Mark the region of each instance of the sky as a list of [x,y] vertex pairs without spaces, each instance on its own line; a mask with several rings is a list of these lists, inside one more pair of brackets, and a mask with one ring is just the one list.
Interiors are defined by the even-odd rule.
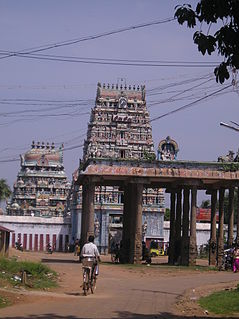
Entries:
[[[179,25],[173,18],[176,5],[185,3],[184,1],[148,0],[100,0],[43,0],[39,1],[25,0],[1,0],[0,5],[0,73],[0,178],[6,179],[11,189],[20,168],[19,155],[30,149],[32,140],[58,144],[65,143],[64,164],[67,175],[70,181],[82,155],[82,146],[87,130],[91,110],[95,102],[97,83],[121,83],[129,85],[145,85],[147,104],[152,122],[153,137],[156,151],[159,142],[168,135],[178,142],[179,147],[178,160],[217,161],[218,156],[227,154],[229,150],[238,151],[238,132],[220,126],[221,121],[228,123],[232,121],[239,122],[239,90],[237,86],[227,88],[231,81],[221,85],[216,83],[213,73],[214,67],[221,59],[217,54],[202,57],[192,39],[195,31]],[[200,200],[206,198],[205,194],[200,194]],[[197,1],[186,1],[194,6]],[[169,113],[177,109],[181,111]]]

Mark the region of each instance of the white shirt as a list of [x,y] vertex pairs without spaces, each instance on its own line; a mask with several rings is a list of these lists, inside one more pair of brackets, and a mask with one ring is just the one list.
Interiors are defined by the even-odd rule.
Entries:
[[94,243],[90,242],[88,243],[86,243],[83,247],[81,252],[81,256],[87,255],[90,256],[99,257],[99,255],[100,255],[96,245]]

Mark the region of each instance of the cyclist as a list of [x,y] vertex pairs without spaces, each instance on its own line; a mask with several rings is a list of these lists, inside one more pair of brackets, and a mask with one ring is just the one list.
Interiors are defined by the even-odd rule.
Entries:
[[[95,267],[96,269],[96,275],[98,275],[98,261],[100,261],[100,255],[97,247],[94,243],[94,236],[92,235],[90,235],[88,239],[88,243],[85,244],[82,249],[80,254],[81,258],[81,259],[85,257],[94,257],[95,259],[95,261],[92,268],[92,273],[94,273]],[[96,267],[97,266],[97,269]]]

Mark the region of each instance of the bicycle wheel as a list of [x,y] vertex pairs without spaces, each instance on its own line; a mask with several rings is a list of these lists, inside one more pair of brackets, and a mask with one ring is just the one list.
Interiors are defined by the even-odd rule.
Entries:
[[96,278],[95,274],[94,274],[91,279],[91,293],[93,294],[96,288]]
[[115,263],[116,261],[116,254],[112,253],[111,255],[111,259],[112,263]]
[[88,269],[85,269],[83,275],[83,291],[85,296],[87,295],[89,288],[89,273]]

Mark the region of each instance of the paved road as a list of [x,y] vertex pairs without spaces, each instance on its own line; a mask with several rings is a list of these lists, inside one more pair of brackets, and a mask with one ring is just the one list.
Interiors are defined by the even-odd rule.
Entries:
[[175,319],[184,318],[183,316],[176,316],[172,314],[173,310],[173,306],[177,298],[181,295],[188,289],[193,289],[200,286],[223,282],[239,281],[239,274],[234,274],[231,272],[218,272],[184,271],[161,269],[157,267],[131,267],[116,265],[102,264],[100,268],[100,275],[98,280],[96,294],[87,296],[83,296],[80,288],[81,282],[81,267],[72,256],[66,257],[62,260],[58,257],[51,256],[48,264],[60,273],[61,283],[61,287],[52,293],[46,292],[37,292],[31,293],[32,302],[13,306],[0,310],[0,318],[14,318],[18,319],[27,318],[43,319],[50,318],[55,319],[66,318],[70,319],[91,318],[125,318],[136,319],[171,318]]

